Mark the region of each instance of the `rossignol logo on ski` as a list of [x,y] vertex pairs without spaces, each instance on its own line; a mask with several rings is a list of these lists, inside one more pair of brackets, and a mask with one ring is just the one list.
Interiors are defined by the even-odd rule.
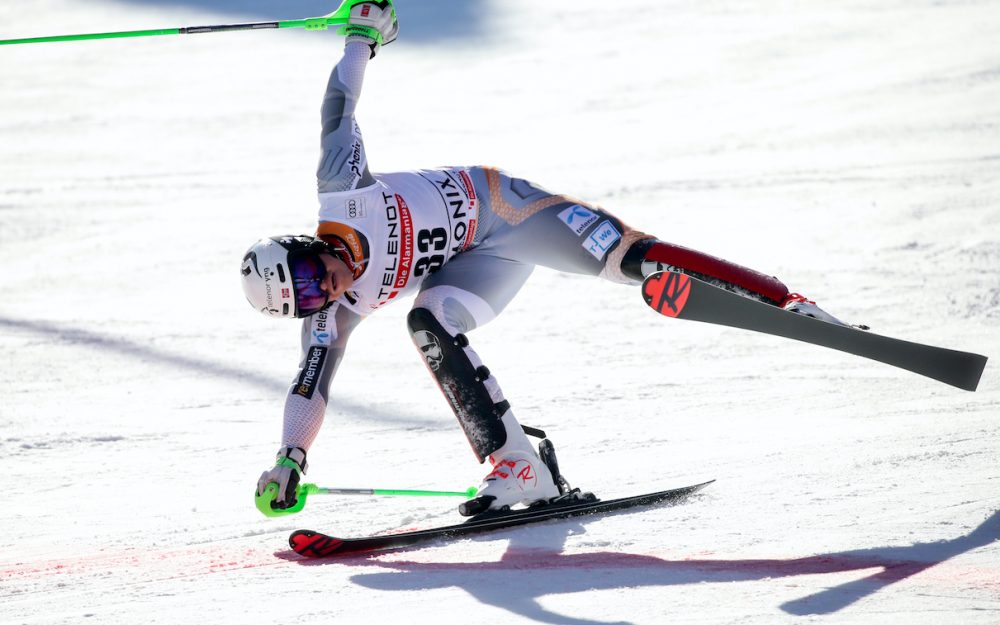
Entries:
[[691,280],[688,276],[678,273],[666,271],[651,277],[646,280],[643,286],[643,296],[647,304],[659,313],[669,317],[677,317],[685,307],[691,291]]

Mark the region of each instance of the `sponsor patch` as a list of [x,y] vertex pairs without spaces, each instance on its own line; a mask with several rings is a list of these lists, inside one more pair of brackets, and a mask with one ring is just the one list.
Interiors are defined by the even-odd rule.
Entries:
[[621,237],[621,235],[611,222],[606,220],[599,225],[587,238],[582,244],[585,249],[598,260],[603,260],[608,251]]
[[477,219],[470,219],[466,238],[463,247],[463,251],[468,249],[473,245],[477,224]]
[[578,236],[582,235],[587,228],[599,219],[598,215],[580,205],[574,205],[565,209],[558,214],[558,217]]
[[[397,195],[400,217],[402,234],[400,246],[400,255],[399,270],[396,275],[396,279],[394,285],[394,289],[401,289],[405,287],[410,277],[413,260],[414,230],[412,217],[409,209],[402,197]],[[391,297],[395,296],[395,293],[389,296]]]
[[312,336],[311,341],[313,345],[330,346],[333,338],[329,324],[329,314],[328,310],[324,310],[312,316],[311,332]]
[[328,347],[314,345],[309,348],[306,359],[299,377],[296,382],[294,393],[306,399],[311,399],[318,383],[319,378],[327,353]]
[[478,219],[478,202],[474,186],[470,177],[465,170],[459,170],[459,174],[462,186],[469,200],[469,220],[468,229],[462,249],[466,250],[470,249],[474,241]]
[[[278,273],[269,267],[264,267],[263,271],[261,272],[265,282],[266,302],[266,306],[262,308],[262,312],[267,312],[272,315],[280,315],[283,311],[278,309],[279,304],[283,309],[287,309],[291,305],[289,301],[291,297],[289,290],[285,288],[276,287],[272,283],[278,281]],[[278,293],[274,293],[276,288],[280,289]],[[275,301],[276,297],[282,301]]]
[[367,216],[363,195],[358,197],[352,198],[345,201],[344,208],[344,219],[365,219]]
[[459,170],[459,174],[461,178],[466,193],[472,203],[475,203],[476,199],[475,189],[468,173],[464,170]]
[[354,178],[349,189],[356,189],[363,176],[363,171],[367,166],[362,144],[359,136],[354,142],[351,149],[351,153],[349,158],[347,164]]

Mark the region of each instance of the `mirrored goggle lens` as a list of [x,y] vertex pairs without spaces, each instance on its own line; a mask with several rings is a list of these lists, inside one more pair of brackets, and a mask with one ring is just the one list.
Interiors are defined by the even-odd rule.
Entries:
[[325,266],[317,256],[311,254],[295,256],[289,259],[289,263],[299,316],[304,316],[322,309],[328,302],[328,294],[321,290],[320,286],[326,274]]

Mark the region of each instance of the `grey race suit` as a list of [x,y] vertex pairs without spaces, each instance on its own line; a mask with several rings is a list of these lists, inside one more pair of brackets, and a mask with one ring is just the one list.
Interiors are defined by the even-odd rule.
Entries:
[[[362,43],[349,43],[341,60],[332,72],[322,107],[322,153],[317,174],[320,203],[319,235],[336,234],[368,262],[353,288],[329,308],[304,320],[302,335],[303,353],[299,373],[286,398],[282,446],[309,448],[322,424],[331,381],[342,359],[349,334],[366,315],[401,295],[419,290],[413,309],[426,309],[450,336],[468,332],[492,319],[506,307],[537,265],[630,283],[620,270],[621,257],[632,242],[649,236],[630,229],[605,211],[570,197],[550,193],[533,184],[491,168],[471,167],[371,175],[354,113],[370,49]],[[477,443],[468,423],[462,423],[480,461],[496,450],[487,443]],[[502,394],[493,375],[483,382],[493,402],[504,404]],[[507,409],[507,431],[524,438]],[[473,350],[467,346],[463,349],[474,367],[483,365]]]

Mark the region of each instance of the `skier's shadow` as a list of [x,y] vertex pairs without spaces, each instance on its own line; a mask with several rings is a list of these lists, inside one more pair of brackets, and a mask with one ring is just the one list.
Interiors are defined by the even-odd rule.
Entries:
[[[304,565],[338,563],[353,566],[370,566],[391,571],[355,575],[350,580],[364,587],[385,591],[409,591],[459,587],[480,601],[540,622],[573,625],[607,625],[611,623],[565,616],[545,609],[538,601],[543,596],[647,586],[675,586],[688,584],[734,582],[879,569],[873,574],[782,604],[781,609],[792,615],[831,614],[889,586],[964,553],[1000,540],[1000,510],[968,534],[951,540],[823,554],[791,559],[752,559],[746,560],[700,559],[669,560],[651,556],[615,552],[561,553],[568,536],[585,532],[582,522],[546,525],[527,535],[509,534],[510,545],[498,562],[416,562],[397,559],[406,550],[396,550],[392,559],[373,555],[331,560],[299,560]],[[476,541],[498,540],[497,535],[475,538]]]
[[[266,388],[277,394],[284,394],[288,388],[287,380],[279,379],[248,367],[240,367],[222,362],[172,352],[110,332],[98,332],[74,326],[65,320],[43,321],[13,318],[0,314],[0,331],[17,332],[34,335],[44,339],[43,347],[51,343],[84,348],[107,354],[115,354],[135,360],[142,366],[161,366],[176,370],[183,369],[191,372],[247,385],[257,389]],[[370,401],[359,401],[343,395],[338,398],[338,406],[344,412],[360,420],[398,423],[408,427],[429,428],[445,428],[443,420],[426,418],[419,415],[373,409]]]

